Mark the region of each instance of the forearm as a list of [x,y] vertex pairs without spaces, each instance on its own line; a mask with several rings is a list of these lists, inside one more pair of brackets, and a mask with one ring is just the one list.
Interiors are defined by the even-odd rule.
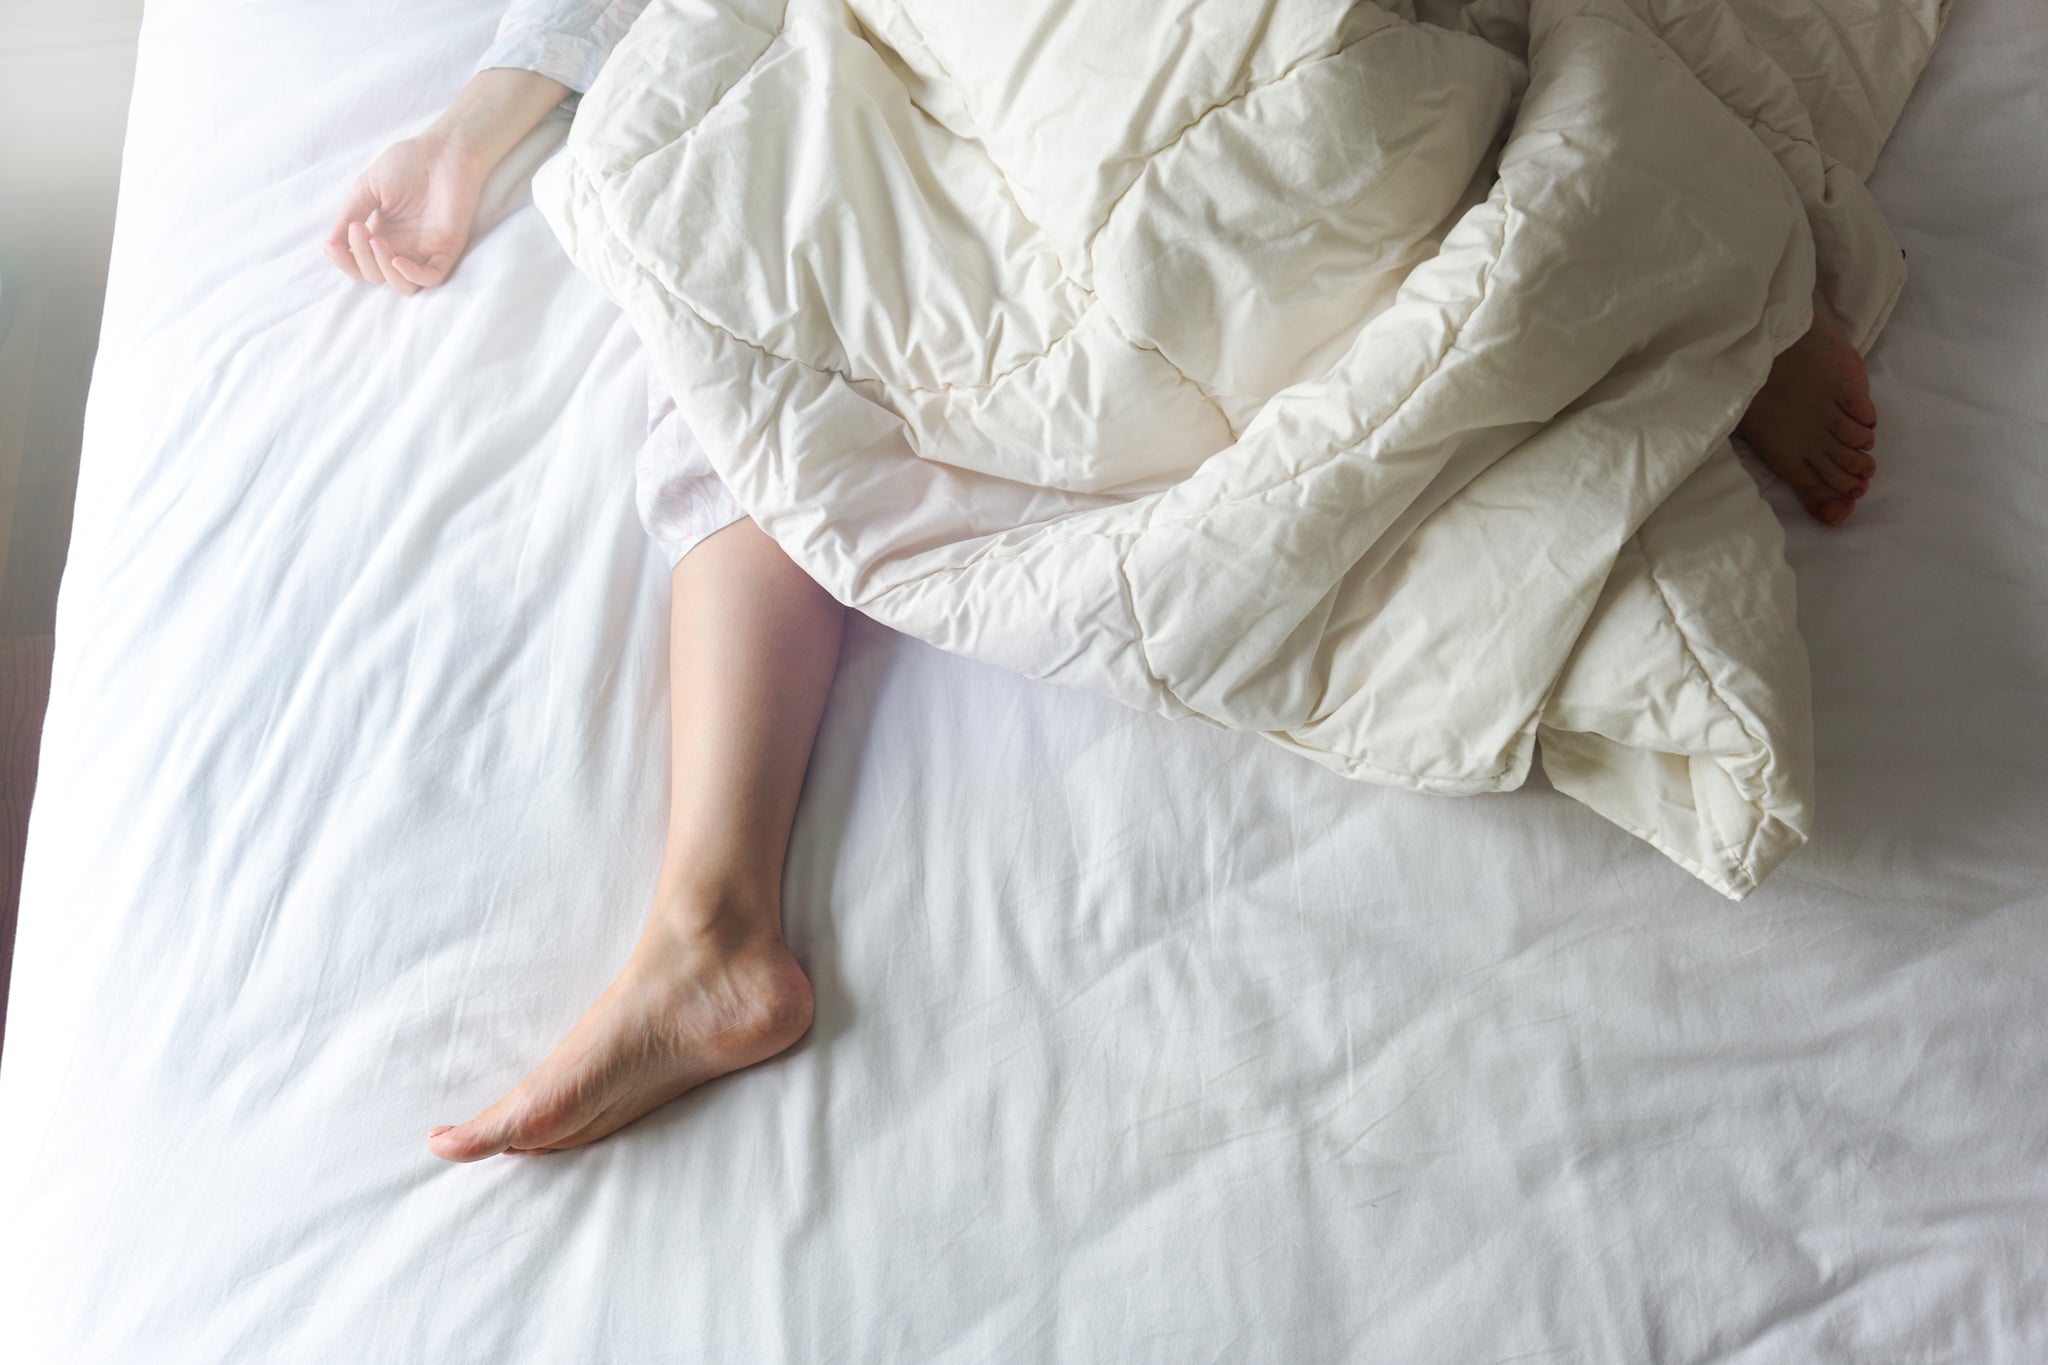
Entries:
[[495,66],[475,73],[450,105],[423,136],[485,176],[572,91],[565,84],[532,71]]

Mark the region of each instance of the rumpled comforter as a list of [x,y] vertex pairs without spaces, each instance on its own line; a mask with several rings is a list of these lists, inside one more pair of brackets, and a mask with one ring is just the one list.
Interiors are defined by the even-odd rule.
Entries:
[[1743,897],[1808,837],[1813,813],[1809,685],[1780,528],[1729,442],[1749,399],[1822,301],[1867,348],[1903,286],[1903,256],[1862,183],[1940,31],[1943,0],[1483,0],[1469,7],[1286,0],[657,0],[585,96],[565,150],[536,177],[536,199],[574,259],[624,306],[716,468],[755,520],[833,595],[886,624],[945,648],[1158,712],[1256,732],[1350,777],[1454,795],[1517,788],[1540,750],[1548,780],[1732,897]]

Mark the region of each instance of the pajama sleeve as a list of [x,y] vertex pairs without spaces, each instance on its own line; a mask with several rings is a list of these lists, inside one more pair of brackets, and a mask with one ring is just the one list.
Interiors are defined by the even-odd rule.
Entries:
[[507,67],[529,70],[558,81],[577,95],[587,91],[607,57],[644,7],[647,0],[513,0],[492,43],[475,69]]
[[[713,533],[747,515],[714,471],[708,456],[681,418],[671,397],[649,377],[649,432],[636,461],[636,501],[644,527],[672,566]],[[511,68],[530,70],[566,85],[572,93],[563,106],[572,106],[594,81],[608,56],[644,8],[647,0],[512,0],[494,40],[474,69]]]

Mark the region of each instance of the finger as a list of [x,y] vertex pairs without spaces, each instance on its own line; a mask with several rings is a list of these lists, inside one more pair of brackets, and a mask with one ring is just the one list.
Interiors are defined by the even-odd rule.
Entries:
[[351,278],[361,280],[361,275],[347,246],[345,240],[339,245],[330,241],[322,244],[322,252],[336,267]]
[[418,286],[394,269],[390,245],[374,234],[370,238],[372,252],[386,281],[394,291],[404,297],[418,293]]
[[391,255],[386,268],[397,273],[415,285],[424,288],[434,287],[444,282],[448,272],[445,265],[438,263],[437,258],[429,258],[425,261],[415,261],[400,255]]
[[348,240],[351,254],[363,279],[371,283],[384,283],[384,278],[369,245],[369,235],[366,228],[360,223],[351,223],[348,229]]
[[360,177],[351,186],[345,202],[326,239],[326,245],[337,251],[347,251],[349,247],[348,235],[350,224],[364,221],[377,207],[376,197],[368,189],[364,178]]
[[373,209],[364,224],[365,234],[368,240],[373,259],[378,264],[378,271],[383,280],[402,296],[417,292],[415,287],[394,272],[389,265],[391,253],[388,243],[382,239],[381,232],[384,225],[380,209]]

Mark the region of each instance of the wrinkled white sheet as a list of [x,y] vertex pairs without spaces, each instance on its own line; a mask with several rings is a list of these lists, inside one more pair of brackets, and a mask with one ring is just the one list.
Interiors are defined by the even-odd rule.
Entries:
[[493,1098],[554,1041],[625,955],[655,871],[662,814],[664,570],[632,513],[631,456],[645,428],[637,344],[520,196],[444,293],[407,302],[348,285],[313,249],[347,175],[451,92],[493,29],[491,4],[246,6],[156,3],[143,36],[107,319],[63,600],[0,1088],[0,1342],[9,1362],[1224,1359],[2033,1362],[2048,1356],[2048,1130],[2038,1112],[2048,1081],[2048,635],[2048,299],[2048,38],[2026,0],[1960,7],[1872,182],[1912,260],[1912,279],[1873,358],[1883,474],[1848,530],[1788,525],[1815,681],[1820,817],[1814,844],[1739,907],[1551,793],[1447,801],[1345,783],[1263,743],[1020,680],[864,627],[851,634],[794,846],[787,927],[818,985],[819,1024],[800,1047],[580,1154],[455,1168],[427,1157],[423,1133]]

